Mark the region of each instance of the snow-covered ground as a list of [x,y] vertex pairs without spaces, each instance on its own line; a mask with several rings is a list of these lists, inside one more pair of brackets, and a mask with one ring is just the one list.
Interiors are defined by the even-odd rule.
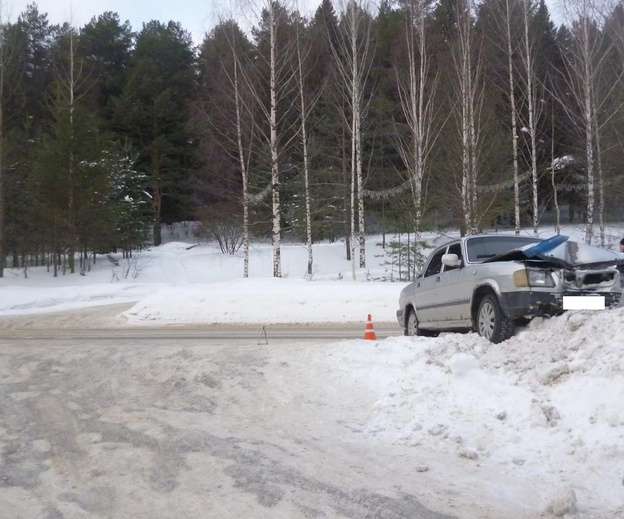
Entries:
[[[434,461],[442,458],[454,483],[490,512],[469,517],[568,517],[610,519],[624,517],[624,339],[624,308],[602,312],[574,311],[552,319],[537,319],[502,345],[492,345],[475,334],[443,334],[437,338],[405,338],[397,324],[396,336],[380,341],[349,340],[312,348],[298,367],[300,376],[268,386],[246,387],[247,391],[271,391],[280,394],[308,392],[314,405],[331,408],[336,420],[330,426],[343,441],[365,438],[367,444],[421,453],[423,462],[411,469],[415,477],[445,477]],[[250,258],[251,278],[241,279],[242,257],[223,255],[216,247],[187,240],[172,242],[142,253],[129,261],[120,258],[118,267],[104,257],[84,276],[66,274],[55,279],[42,268],[29,269],[25,280],[23,271],[7,271],[0,284],[0,327],[11,328],[12,317],[58,311],[58,324],[67,310],[119,303],[134,304],[120,316],[120,326],[234,323],[363,323],[370,312],[375,322],[395,322],[398,294],[405,283],[375,280],[394,277],[376,238],[368,242],[367,270],[357,270],[357,281],[351,281],[351,267],[344,259],[344,243],[314,245],[315,271],[311,280],[305,280],[306,249],[299,245],[283,245],[283,279],[271,279],[271,247],[255,244]],[[442,497],[428,499],[427,504],[440,512],[458,514]],[[305,407],[294,407],[293,416],[303,429]],[[249,517],[299,517],[295,512],[270,515],[254,514]],[[180,369],[179,358],[176,364],[159,364],[159,369]],[[199,372],[186,374],[188,380],[206,375]],[[193,350],[194,362],[201,362],[201,353]],[[570,228],[566,234],[576,236],[581,232]],[[0,373],[0,385],[10,375]],[[103,325],[94,317],[91,327]],[[292,348],[304,349],[306,344],[293,344]],[[167,377],[153,376],[153,384]],[[505,505],[498,508],[491,504],[497,500]],[[621,229],[614,228],[610,236],[617,236]],[[445,238],[429,235],[431,242]]]

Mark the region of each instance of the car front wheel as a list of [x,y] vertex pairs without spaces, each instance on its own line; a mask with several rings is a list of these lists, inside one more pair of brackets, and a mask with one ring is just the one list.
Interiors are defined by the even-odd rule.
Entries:
[[499,343],[511,337],[514,332],[514,325],[513,321],[506,317],[500,306],[497,298],[492,295],[486,295],[481,301],[479,307],[477,317],[477,330],[480,335],[495,344]]

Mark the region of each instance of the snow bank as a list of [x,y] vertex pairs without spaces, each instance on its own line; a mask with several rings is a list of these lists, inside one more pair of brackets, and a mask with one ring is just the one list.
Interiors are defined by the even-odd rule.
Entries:
[[[570,504],[570,489],[579,500],[573,507],[583,517],[615,517],[624,512],[624,372],[624,342],[616,332],[624,327],[624,309],[601,312],[570,312],[556,318],[536,321],[503,344],[493,345],[475,334],[444,334],[436,339],[397,337],[372,344],[362,341],[347,343],[328,355],[328,363],[348,366],[350,380],[364,384],[378,395],[365,423],[356,425],[379,441],[439,452],[452,453],[481,467],[497,467],[520,478],[535,478],[545,483],[549,498],[539,505],[542,511],[561,510],[561,502]],[[347,382],[343,374],[337,376],[336,384]],[[618,511],[605,516],[607,510]]]
[[124,314],[130,323],[150,322],[190,324],[195,323],[246,323],[250,324],[323,323],[362,322],[368,313],[373,313],[376,321],[396,321],[396,313],[400,288],[405,285],[377,282],[309,282],[302,280],[264,279],[243,279],[229,282],[166,288],[149,295]]

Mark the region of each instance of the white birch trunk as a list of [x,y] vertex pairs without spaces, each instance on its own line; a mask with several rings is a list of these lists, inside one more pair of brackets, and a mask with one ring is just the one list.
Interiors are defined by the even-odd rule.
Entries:
[[[414,265],[421,254],[420,245],[422,209],[422,188],[428,152],[427,148],[429,133],[433,124],[431,112],[425,108],[432,105],[425,103],[425,84],[427,80],[428,68],[425,27],[425,6],[423,0],[418,0],[418,16],[420,63],[418,74],[418,89],[416,89],[414,64],[415,56],[413,52],[410,58],[410,68],[411,88],[414,92],[418,91],[418,100],[413,99],[412,104],[414,112],[417,116],[416,132],[414,132],[414,146],[416,167],[414,173],[414,186],[413,193],[415,213]],[[409,232],[408,234],[408,245],[409,243]],[[413,277],[415,278],[415,268]]]
[[[551,184],[553,191],[553,202],[555,207],[556,215],[555,226],[555,230],[556,234],[561,234],[561,226],[560,207],[558,201],[557,185],[555,178],[555,170],[554,165],[551,165]],[[554,151],[551,155],[554,164]]]
[[250,246],[249,223],[249,211],[248,172],[243,145],[241,107],[241,101],[239,88],[238,73],[239,62],[236,53],[236,48],[233,40],[232,42],[233,60],[234,71],[233,69],[233,81],[235,101],[236,121],[237,147],[239,161],[241,172],[242,185],[243,221],[243,248],[244,254],[243,275],[244,279],[249,277],[249,256]]
[[301,111],[300,120],[300,127],[302,144],[303,160],[304,193],[305,203],[306,235],[306,245],[308,261],[307,262],[307,275],[312,277],[313,271],[312,227],[309,167],[307,126],[307,109],[304,88],[303,62],[301,53],[300,36],[298,32],[297,37],[297,57],[299,85],[300,107]]
[[586,243],[591,245],[593,236],[593,219],[595,199],[594,170],[594,124],[595,118],[593,112],[593,96],[592,81],[593,73],[592,68],[589,31],[590,31],[588,18],[584,16],[581,22],[581,29],[582,41],[580,42],[582,46],[581,50],[583,59],[582,65],[584,74],[582,80],[584,117],[585,127],[585,145],[587,184],[587,204],[586,215],[585,238]]
[[359,153],[358,140],[359,135],[357,130],[359,113],[359,84],[358,80],[357,39],[356,6],[355,0],[351,0],[349,6],[349,17],[351,65],[351,76],[352,80],[351,95],[352,118],[351,129],[351,143],[352,155],[351,168],[352,172],[351,177],[352,186],[351,191],[351,218],[352,240],[352,266],[353,278],[355,281],[355,242],[359,243],[356,233],[355,220],[356,205],[355,200],[359,200],[359,181],[358,158]]
[[533,230],[534,236],[538,236],[539,214],[538,187],[537,154],[537,127],[536,84],[534,59],[534,53],[529,33],[530,21],[530,0],[523,0],[524,30],[524,54],[523,59],[525,67],[526,77],[526,84],[528,108],[528,129],[530,144],[529,148],[531,177],[533,217]]
[[478,164],[478,143],[477,126],[476,87],[476,82],[473,76],[473,66],[471,58],[472,52],[471,30],[470,34],[469,51],[467,54],[469,59],[468,63],[469,93],[469,120],[469,147],[470,169],[470,193],[471,219],[472,220],[471,233],[475,235],[478,231],[477,223],[478,219],[477,209],[478,207],[477,192]]
[[350,223],[351,237],[350,241],[351,247],[351,257],[352,279],[356,281],[356,256],[355,251],[356,237],[355,215],[356,199],[357,173],[356,163],[357,159],[357,152],[355,144],[356,141],[355,136],[355,128],[356,120],[355,109],[352,110],[352,121],[351,126],[352,130],[351,147],[351,184],[350,197],[351,201],[350,208]]
[[622,72],[618,73],[614,80],[605,81],[606,66],[610,66],[610,54],[616,41],[612,38],[605,37],[604,21],[606,4],[600,0],[565,0],[564,5],[571,22],[572,47],[569,52],[568,67],[568,86],[582,114],[578,116],[566,107],[565,99],[562,104],[580,132],[584,135],[584,145],[585,151],[587,199],[586,207],[585,240],[590,245],[593,240],[596,205],[596,182],[598,186],[598,212],[601,238],[601,244],[604,244],[604,184],[602,132],[620,111],[608,103],[614,95],[618,97],[622,87]]
[[551,129],[552,133],[551,140],[551,183],[553,191],[553,200],[556,212],[555,231],[557,234],[561,234],[561,213],[558,198],[557,185],[555,177],[555,154],[554,147],[555,149],[554,136],[554,108],[551,114]]
[[505,16],[505,23],[507,50],[509,91],[511,108],[512,155],[513,159],[514,208],[514,227],[516,236],[520,234],[521,221],[520,218],[520,196],[519,175],[518,152],[518,130],[515,85],[516,84],[514,70],[511,24],[512,12],[510,0],[506,0],[504,18]]
[[[361,136],[362,104],[362,73],[360,69],[360,51],[358,41],[358,34],[361,23],[361,15],[355,0],[350,0],[348,17],[349,17],[351,68],[352,85],[351,90],[352,122],[352,181],[356,184],[352,189],[357,198],[357,213],[358,219],[357,234],[359,249],[359,268],[365,268],[365,237],[362,162]],[[356,231],[353,227],[353,236],[356,237]],[[350,210],[355,211],[355,203]],[[355,247],[355,238],[353,242]]]
[[476,212],[477,194],[476,189],[477,171],[476,156],[477,148],[475,95],[476,95],[472,56],[472,34],[469,0],[465,0],[460,5],[458,12],[458,34],[459,46],[454,57],[457,77],[457,83],[460,118],[459,128],[461,145],[462,182],[461,186],[462,206],[465,230],[467,234],[476,234]]
[[277,131],[277,95],[276,72],[277,63],[276,58],[276,40],[277,24],[275,19],[274,4],[269,3],[270,37],[270,145],[271,167],[272,205],[272,223],[273,261],[273,277],[281,277],[281,215],[280,192],[280,180],[279,175]]
[[[594,121],[594,126],[596,129],[595,144],[596,142],[596,156],[598,179],[598,211],[600,235],[600,246],[604,248],[605,246],[605,232],[604,211],[605,207],[604,198],[604,174],[602,166],[601,132],[599,130],[598,125],[598,121]],[[593,112],[595,117],[597,117],[597,111],[594,106]]]
[[[360,250],[359,259],[359,267],[364,268],[366,264],[365,259],[365,217],[363,175],[362,136],[362,122],[364,118],[365,110],[363,94],[365,84],[370,66],[368,58],[370,35],[370,26],[356,0],[349,0],[344,12],[345,33],[338,36],[342,39],[339,43],[340,47],[332,47],[332,53],[343,89],[344,99],[350,105],[351,111],[350,121],[345,115],[345,121],[350,128],[351,136],[351,185],[350,230],[352,275],[355,280],[355,248],[357,242]],[[356,225],[356,210],[357,212],[357,228]]]
[[423,0],[415,0],[405,7],[406,13],[406,47],[408,58],[408,77],[405,85],[399,78],[398,82],[401,104],[408,128],[408,138],[398,141],[399,152],[408,172],[414,210],[414,257],[418,258],[420,254],[420,241],[422,210],[422,185],[431,142],[434,138],[432,128],[433,124],[432,101],[437,79],[433,81],[429,92],[426,87],[429,66],[425,30],[425,6]]
[[595,203],[595,173],[596,161],[600,162],[601,157],[596,155],[601,126],[598,119],[597,107],[600,103],[597,98],[598,84],[605,59],[612,44],[605,44],[600,34],[599,19],[602,15],[596,2],[589,0],[567,0],[564,5],[568,14],[572,19],[571,32],[573,45],[569,51],[568,66],[568,85],[580,110],[580,117],[567,107],[566,99],[561,102],[584,138],[584,149],[586,172],[586,203],[585,242],[591,245],[593,238]]
[[366,250],[365,235],[365,220],[364,205],[363,182],[363,169],[362,146],[361,123],[361,113],[358,109],[358,116],[356,120],[356,161],[358,204],[358,225],[359,247],[360,252],[359,261],[359,268],[366,268],[366,263],[365,254]]

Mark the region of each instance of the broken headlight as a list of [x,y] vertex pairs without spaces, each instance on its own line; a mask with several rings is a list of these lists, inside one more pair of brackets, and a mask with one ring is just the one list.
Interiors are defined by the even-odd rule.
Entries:
[[549,271],[532,268],[521,269],[513,273],[514,285],[517,287],[545,287],[549,288],[555,286],[553,278]]

